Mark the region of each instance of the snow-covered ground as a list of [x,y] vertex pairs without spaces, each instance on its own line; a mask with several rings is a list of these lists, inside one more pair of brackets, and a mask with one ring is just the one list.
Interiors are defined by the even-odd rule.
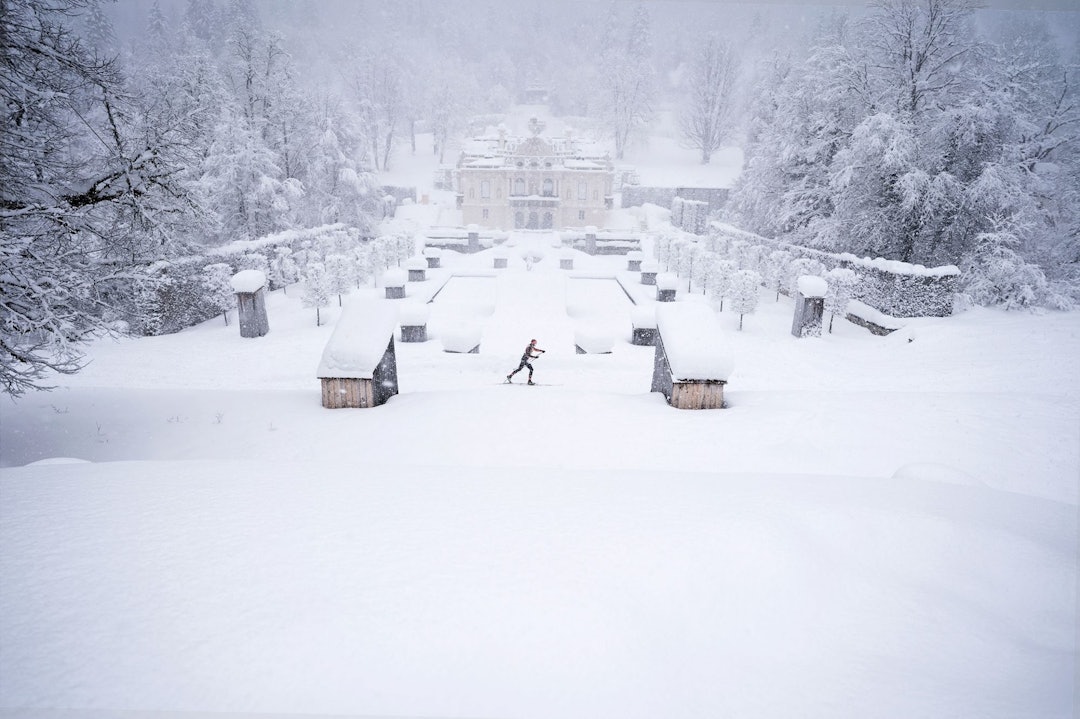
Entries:
[[[428,343],[396,345],[401,394],[375,410],[324,410],[315,371],[340,309],[328,308],[320,328],[294,288],[269,296],[270,334],[249,340],[220,318],[168,337],[100,341],[90,349],[91,365],[52,392],[0,403],[0,716],[25,716],[28,708],[65,708],[58,716],[110,716],[114,710],[287,713],[361,716],[582,717],[1070,717],[1074,707],[1080,399],[1080,313],[1019,314],[977,309],[950,318],[916,320],[884,339],[841,320],[822,338],[791,337],[792,301],[763,293],[756,315],[719,315],[734,365],[724,411],[677,411],[649,392],[653,351],[629,344],[631,304],[614,280],[625,259],[577,255],[574,272],[562,271],[548,234],[520,234],[507,270],[492,271],[491,252],[446,257],[446,269],[406,288],[412,300],[425,299],[455,272],[432,308]],[[538,387],[499,384],[533,336],[548,352],[535,362]],[[447,354],[441,342],[471,322],[481,334],[479,354]],[[577,355],[573,337],[581,329],[615,338],[611,354]],[[417,205],[400,220],[429,221],[442,208]],[[545,258],[528,270],[520,251],[543,250]],[[346,304],[380,296],[373,287],[346,297]],[[623,275],[638,302],[651,300]]]

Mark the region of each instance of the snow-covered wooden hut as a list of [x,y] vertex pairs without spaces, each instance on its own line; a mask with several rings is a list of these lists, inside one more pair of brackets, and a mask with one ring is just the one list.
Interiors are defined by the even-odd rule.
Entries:
[[663,393],[672,407],[683,409],[718,409],[723,407],[725,385],[732,370],[733,364],[722,343],[722,330],[712,310],[703,303],[681,302],[656,306],[657,332],[651,391]]
[[324,350],[317,374],[322,386],[322,405],[327,408],[366,408],[380,405],[399,392],[394,339],[397,322],[397,309],[394,304],[378,301],[371,301],[347,306],[343,312]]
[[267,280],[265,273],[259,270],[250,269],[238,272],[231,279],[231,286],[237,297],[240,333],[241,337],[250,338],[265,336],[269,330],[265,299],[265,291]]

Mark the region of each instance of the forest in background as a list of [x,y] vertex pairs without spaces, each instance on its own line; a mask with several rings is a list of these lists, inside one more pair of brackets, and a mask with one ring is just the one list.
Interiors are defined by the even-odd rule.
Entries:
[[987,12],[967,0],[885,0],[850,9],[708,3],[551,2],[523,5],[485,0],[388,2],[308,0],[161,0],[111,3],[94,0],[1,0],[4,124],[0,158],[0,303],[0,375],[10,395],[38,386],[48,370],[76,371],[79,341],[107,325],[111,287],[145,277],[147,267],[245,239],[337,222],[369,237],[378,212],[377,173],[392,166],[395,151],[416,151],[416,134],[431,133],[439,160],[452,164],[455,140],[497,118],[532,85],[547,88],[552,110],[610,142],[616,162],[647,136],[661,109],[674,112],[683,141],[707,162],[717,147],[738,143],[748,160],[725,211],[725,219],[755,233],[817,249],[962,268],[965,291],[975,302],[1020,307],[1072,308],[1080,293],[1080,110],[1077,87],[1079,13]]

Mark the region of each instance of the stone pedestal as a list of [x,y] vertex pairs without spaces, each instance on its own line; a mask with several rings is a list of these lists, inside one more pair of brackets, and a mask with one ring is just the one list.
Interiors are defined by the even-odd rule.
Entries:
[[824,297],[806,297],[797,292],[792,329],[792,334],[796,337],[820,337],[822,330],[822,326],[824,306]]

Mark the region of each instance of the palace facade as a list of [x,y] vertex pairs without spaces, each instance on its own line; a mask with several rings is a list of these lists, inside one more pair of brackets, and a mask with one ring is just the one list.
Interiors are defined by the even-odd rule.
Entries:
[[562,138],[546,138],[536,134],[527,138],[508,138],[503,130],[497,137],[473,138],[464,148],[457,166],[457,202],[465,225],[473,224],[490,229],[552,229],[592,226],[603,227],[607,210],[612,208],[614,172],[610,157],[574,140],[570,135]]

